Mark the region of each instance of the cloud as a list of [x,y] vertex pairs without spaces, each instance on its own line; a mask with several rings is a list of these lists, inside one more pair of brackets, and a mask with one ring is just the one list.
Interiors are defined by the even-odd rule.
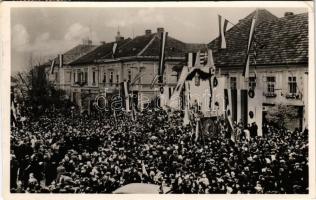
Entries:
[[35,43],[39,43],[46,42],[50,39],[50,33],[46,32],[40,35],[36,38]]
[[73,23],[68,29],[64,37],[64,38],[66,41],[77,42],[82,40],[83,38],[88,37],[89,37],[90,33],[90,28],[84,26],[79,23]]
[[116,13],[116,16],[109,20],[106,24],[107,27],[126,27],[131,25],[135,25],[154,24],[162,24],[166,21],[165,16],[163,13],[159,12],[154,8],[143,8],[132,14],[134,16],[126,15],[125,15],[121,13]]
[[55,56],[59,53],[65,52],[66,51],[82,42],[82,39],[87,38],[91,35],[94,41],[98,41],[97,33],[93,32],[90,33],[89,27],[84,26],[79,23],[74,23],[66,30],[64,36],[60,39],[55,39],[51,38],[51,34],[48,32],[40,33],[31,41],[28,33],[26,29],[22,24],[18,24],[13,27],[12,38],[12,47],[14,51],[22,53],[27,53],[27,54],[31,53],[35,57],[44,57]]
[[30,41],[30,37],[28,32],[24,26],[20,24],[17,24],[13,27],[12,32],[12,47],[17,49],[22,48],[23,48],[27,45],[28,45]]

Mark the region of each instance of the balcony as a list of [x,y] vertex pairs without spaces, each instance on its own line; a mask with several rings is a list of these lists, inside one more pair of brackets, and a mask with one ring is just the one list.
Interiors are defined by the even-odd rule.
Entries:
[[263,95],[268,98],[273,98],[277,96],[278,95],[274,92],[264,92]]
[[86,81],[78,81],[73,84],[80,86],[81,87],[82,87],[88,84],[87,83]]
[[297,93],[288,93],[284,96],[288,99],[301,99],[301,95]]

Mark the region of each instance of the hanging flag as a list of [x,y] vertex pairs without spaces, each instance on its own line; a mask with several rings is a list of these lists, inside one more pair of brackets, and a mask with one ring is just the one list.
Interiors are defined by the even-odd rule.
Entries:
[[52,60],[50,71],[51,74],[54,74],[55,62],[55,60]]
[[241,90],[240,91],[240,119],[244,126],[246,126],[248,122],[248,90],[243,89]]
[[112,50],[112,54],[113,58],[114,58],[116,51],[117,47],[117,43],[115,42],[113,45]]
[[190,52],[192,53],[187,53],[186,56],[187,60],[186,58],[188,68],[190,69],[194,66],[196,59],[196,54],[198,53],[194,53]]
[[131,81],[131,85],[133,85],[143,76],[145,75],[140,72],[136,74],[135,78]]
[[228,22],[229,21],[221,17],[223,16],[219,15],[218,15],[219,25],[219,30],[220,44],[220,48],[225,49],[227,48],[225,34],[227,28]]
[[129,88],[128,83],[129,82],[125,81],[121,83],[122,92],[121,93],[122,98],[125,100],[125,111],[128,112],[130,111],[130,105]]
[[16,104],[14,100],[14,95],[11,95],[11,124],[15,126],[16,125],[17,117],[17,111]]
[[136,109],[134,103],[132,103],[132,112],[131,113],[132,121],[136,121],[137,120]]
[[163,88],[163,92],[161,92],[160,97],[160,104],[161,108],[165,109],[168,108],[170,98],[168,97],[170,97],[169,93],[170,89],[169,91],[169,86],[165,85],[165,86],[161,88]]
[[[215,64],[214,63],[213,54],[211,49],[208,49],[207,56],[206,66],[207,65],[208,65],[212,67],[214,67],[215,70]],[[215,74],[215,71],[214,72]]]
[[60,54],[58,55],[59,59],[59,68],[62,68],[63,66],[63,54]]
[[150,87],[152,89],[156,83],[158,79],[159,75],[156,75],[152,81]]
[[115,124],[115,127],[117,127],[117,122],[116,109],[114,107],[113,111],[113,115]]
[[142,162],[141,166],[142,164],[142,174],[146,176],[149,176],[147,171],[146,168],[146,167],[143,161]]
[[190,120],[189,111],[187,106],[185,106],[184,114],[183,121],[183,126],[186,126],[190,124]]
[[200,52],[199,58],[200,60],[200,65],[205,65],[207,62],[208,55],[207,52]]
[[190,84],[187,80],[185,83],[185,94],[186,100],[185,98],[186,102],[185,103],[188,108],[188,110],[190,110],[191,104],[191,93],[190,88],[191,90],[190,85]]
[[251,47],[252,47],[255,30],[255,26],[258,12],[258,10],[255,16],[254,14],[254,17],[252,19],[251,27],[250,27],[248,43],[246,55],[246,62],[243,72],[243,77],[244,75],[245,79],[248,79],[249,77],[249,72],[250,58],[249,56]]
[[184,66],[180,75],[180,77],[178,81],[177,85],[174,90],[172,94],[170,99],[169,104],[168,106],[175,109],[180,109],[180,104],[181,106],[180,99],[181,101],[180,95],[185,82],[187,76],[189,71],[187,66]]
[[236,115],[237,111],[237,107],[235,106],[237,99],[237,95],[234,94],[236,94],[236,90],[226,89],[224,90],[225,106],[226,114],[227,118],[230,122],[232,128],[233,128],[232,123],[233,125],[234,118]]
[[231,110],[233,110],[232,105],[232,100],[231,89],[226,89],[224,90],[225,106],[225,117],[228,122],[230,128],[231,136],[231,140],[234,141],[235,141],[235,132],[233,122],[232,116],[232,112],[236,112]]
[[200,50],[199,52],[197,52],[195,56],[196,58],[194,63],[194,67],[200,67],[201,65],[200,57],[201,58],[200,56],[201,54]]
[[216,87],[212,86],[212,94],[214,94],[210,97],[212,98],[211,105],[211,110],[215,112],[216,110],[216,115],[221,116],[223,115],[224,116],[226,108],[224,92],[225,88],[226,78],[224,77],[220,77],[216,80],[218,80],[218,84]]
[[161,35],[160,40],[161,42],[160,47],[159,62],[159,66],[158,70],[159,80],[158,78],[159,83],[162,83],[163,81],[163,76],[165,68],[165,51],[166,41],[168,36],[168,32],[162,32]]
[[200,122],[198,118],[196,118],[196,124],[195,137],[195,141],[198,141],[199,137],[199,135],[200,129],[199,131],[200,127]]

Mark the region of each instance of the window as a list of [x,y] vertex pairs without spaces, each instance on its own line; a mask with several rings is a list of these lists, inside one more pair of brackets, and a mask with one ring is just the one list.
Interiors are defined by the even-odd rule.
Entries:
[[65,82],[67,83],[70,83],[71,81],[71,72],[67,72],[66,75],[67,73],[66,78]]
[[115,82],[119,83],[119,74],[116,75],[116,79],[117,81]]
[[110,80],[109,81],[111,86],[113,83],[113,71],[111,71],[110,74]]
[[55,81],[58,82],[59,81],[58,78],[58,72],[55,72]]
[[275,90],[275,77],[267,77],[267,92],[273,94],[274,94]]
[[96,75],[95,71],[93,71],[93,84],[95,84],[96,80],[95,74]]
[[234,90],[237,89],[237,78],[235,77],[230,77],[230,88]]
[[296,94],[297,92],[297,86],[296,77],[292,76],[294,77],[288,77],[289,92],[291,94]]
[[85,75],[84,82],[87,83],[88,81],[88,72],[86,70]]
[[132,77],[132,75],[131,70],[128,70],[128,81],[131,81]]
[[106,73],[104,73],[103,76],[103,83],[106,83]]
[[195,84],[196,86],[200,86],[200,78],[198,73],[196,73],[195,78]]
[[256,86],[256,77],[249,77],[249,88],[254,90]]
[[73,76],[73,81],[75,84],[76,80],[76,73],[74,71]]
[[77,82],[81,83],[79,82],[81,82],[81,72],[79,70],[77,73]]

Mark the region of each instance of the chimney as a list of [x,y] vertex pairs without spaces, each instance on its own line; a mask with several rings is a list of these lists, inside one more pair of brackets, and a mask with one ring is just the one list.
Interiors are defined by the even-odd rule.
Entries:
[[104,41],[100,41],[101,46],[102,45],[105,45],[107,43]]
[[147,36],[151,34],[152,33],[150,29],[146,29],[148,30],[145,30],[145,35]]
[[125,40],[123,39],[125,38],[120,35],[120,31],[118,31],[116,36],[115,37],[115,41],[117,42]]
[[162,27],[158,27],[157,29],[157,33],[161,33],[164,32],[164,28]]
[[87,39],[83,39],[82,41],[84,46],[85,45],[92,45],[92,39],[91,41],[88,37]]
[[292,12],[285,12],[284,14],[284,18],[285,17],[293,16],[295,14]]

